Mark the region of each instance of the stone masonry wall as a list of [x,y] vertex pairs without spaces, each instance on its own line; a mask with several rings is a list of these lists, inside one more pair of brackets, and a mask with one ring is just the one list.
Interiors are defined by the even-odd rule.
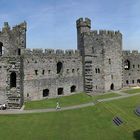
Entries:
[[[36,49],[32,50],[34,51],[26,50],[24,57],[24,76],[25,74],[24,81],[24,99],[27,100],[34,100],[46,98],[51,97],[57,97],[58,95],[58,88],[63,88],[63,94],[61,95],[67,95],[71,94],[71,87],[74,85],[76,87],[75,92],[79,92],[83,91],[83,82],[82,69],[82,65],[81,56],[80,56],[78,51],[66,50],[65,52],[62,50],[56,50],[56,52],[53,50],[49,49],[44,52],[43,51],[43,50]],[[57,63],[60,62],[64,65],[62,66],[61,72],[57,74]],[[43,97],[43,92],[44,88],[49,90],[49,94],[47,96]]]

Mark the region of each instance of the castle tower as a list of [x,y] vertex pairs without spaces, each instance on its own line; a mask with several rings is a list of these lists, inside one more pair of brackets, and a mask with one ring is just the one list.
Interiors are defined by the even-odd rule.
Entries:
[[82,33],[86,32],[90,32],[91,26],[91,20],[88,18],[82,19],[84,18],[80,18],[76,21],[77,31],[77,49],[81,51],[80,52],[82,51],[81,44],[82,39],[81,41],[81,39]]
[[82,57],[83,68],[84,84],[84,88],[85,92],[92,93],[106,92],[107,91],[120,89],[122,86],[122,34],[118,31],[112,31],[100,30],[98,31],[94,30],[90,30],[91,24],[91,23],[90,19],[86,18],[85,21],[81,18],[81,19],[77,20],[77,35],[78,49],[80,50]]

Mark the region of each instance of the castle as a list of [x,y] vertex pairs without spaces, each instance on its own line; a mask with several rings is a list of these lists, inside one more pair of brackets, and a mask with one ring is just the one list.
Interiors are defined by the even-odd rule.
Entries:
[[0,32],[0,99],[0,103],[6,103],[9,108],[20,108],[26,100],[37,100],[46,98],[51,97],[57,97],[63,95],[69,95],[76,92],[80,92],[85,91],[86,93],[93,94],[101,93],[112,90],[118,90],[125,86],[136,85],[140,82],[140,54],[136,51],[122,51],[122,34],[118,31],[95,30],[91,30],[91,23],[90,19],[86,18],[81,18],[76,21],[77,31],[77,50],[67,50],[65,51],[61,50],[45,49],[44,51],[41,49],[35,49],[31,50],[26,48],[26,33],[27,27],[26,22],[19,24],[12,28],[5,21],[4,26]]

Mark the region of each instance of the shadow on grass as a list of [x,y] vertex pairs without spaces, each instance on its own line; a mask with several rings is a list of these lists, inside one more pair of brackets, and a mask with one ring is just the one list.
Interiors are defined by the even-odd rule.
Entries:
[[133,132],[133,136],[136,140],[140,140],[140,130],[137,130]]

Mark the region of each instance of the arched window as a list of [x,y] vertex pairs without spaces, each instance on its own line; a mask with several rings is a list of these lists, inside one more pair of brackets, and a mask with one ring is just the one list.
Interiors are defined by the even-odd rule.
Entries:
[[0,42],[0,56],[4,55],[3,54],[3,44],[4,43]]
[[14,72],[12,72],[10,76],[10,88],[16,87],[16,73]]
[[125,60],[124,63],[124,68],[125,70],[129,70],[130,68],[130,61],[129,60]]
[[43,92],[43,97],[49,96],[49,89],[44,89]]
[[74,85],[72,86],[71,87],[71,93],[76,91],[76,86]]
[[61,71],[62,72],[63,65],[62,62],[58,62],[57,65],[57,73],[58,75]]
[[114,90],[114,84],[112,83],[110,87],[110,90]]

